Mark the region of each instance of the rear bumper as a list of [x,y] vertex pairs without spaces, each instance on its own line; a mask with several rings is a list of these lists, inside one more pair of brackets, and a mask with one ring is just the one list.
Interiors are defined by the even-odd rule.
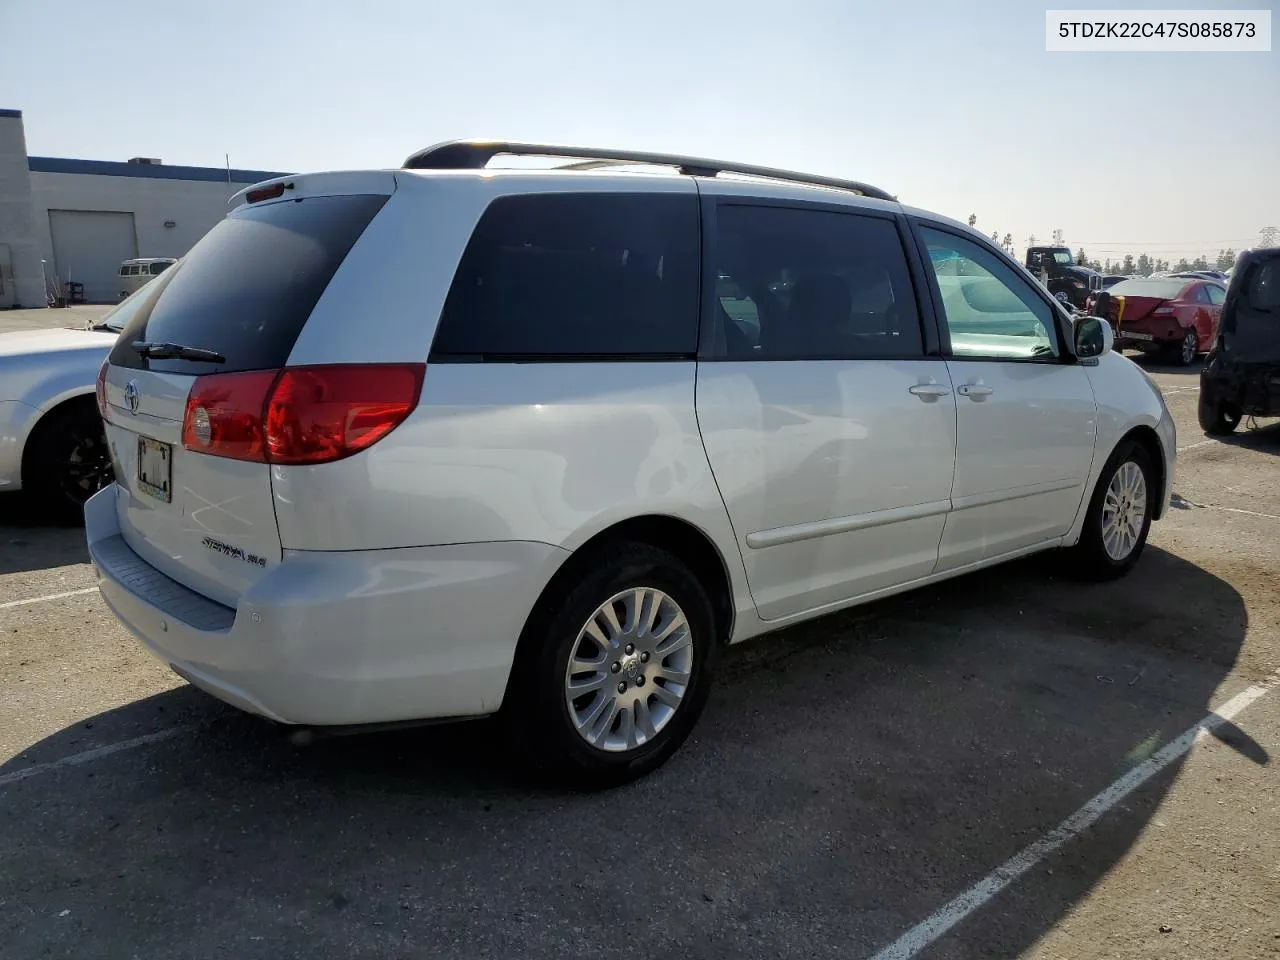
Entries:
[[290,552],[242,597],[235,609],[218,604],[161,573],[136,554],[121,538],[112,487],[90,499],[85,512],[89,550],[103,598],[123,624],[160,660],[199,688],[239,708],[286,724],[347,725],[482,715],[496,711],[501,704],[518,636],[538,595],[567,554],[551,545],[523,542],[471,544],[376,551]]

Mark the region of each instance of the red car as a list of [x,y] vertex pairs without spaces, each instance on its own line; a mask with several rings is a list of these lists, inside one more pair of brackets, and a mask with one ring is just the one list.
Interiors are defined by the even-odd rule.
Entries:
[[1221,284],[1205,279],[1170,278],[1128,278],[1089,299],[1085,309],[1093,314],[1095,307],[1104,312],[1114,329],[1117,347],[1129,347],[1148,353],[1162,353],[1181,365],[1190,365],[1201,354],[1209,350],[1217,335],[1225,289]]

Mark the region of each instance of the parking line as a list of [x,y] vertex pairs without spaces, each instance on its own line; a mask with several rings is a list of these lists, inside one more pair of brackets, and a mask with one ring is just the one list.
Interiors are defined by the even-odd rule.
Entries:
[[1214,439],[1206,439],[1185,446],[1176,448],[1176,452],[1179,453],[1213,443],[1221,442]]
[[1060,825],[997,868],[976,884],[872,956],[869,960],[908,960],[946,934],[952,927],[983,906],[1013,882],[1097,821],[1112,807],[1170,764],[1188,753],[1199,738],[1238,715],[1280,683],[1280,671],[1259,684],[1253,685],[1230,699],[1218,709],[1098,794]]
[[36,764],[26,768],[5,774],[0,774],[0,787],[64,768],[80,765],[124,751],[170,739],[196,728],[202,724],[184,724],[89,750],[46,763]]
[[31,598],[0,603],[0,609],[7,609],[15,607],[94,593],[98,592],[99,587],[94,587]]

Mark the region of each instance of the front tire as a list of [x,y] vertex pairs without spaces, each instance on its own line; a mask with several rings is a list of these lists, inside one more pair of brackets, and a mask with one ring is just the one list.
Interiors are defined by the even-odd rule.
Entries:
[[1082,579],[1102,581],[1118,578],[1126,573],[1135,565],[1145,546],[1158,491],[1155,482],[1155,470],[1146,448],[1132,440],[1121,443],[1104,467],[1090,503],[1080,541],[1066,552],[1070,571]]
[[513,666],[503,713],[517,750],[535,766],[579,788],[592,789],[617,785],[641,777],[662,765],[685,741],[706,704],[719,642],[711,603],[700,581],[682,561],[662,549],[643,543],[621,542],[604,545],[575,560],[568,578],[539,602],[522,637]]
[[28,441],[23,460],[22,481],[24,493],[42,518],[61,523],[82,522],[84,502],[115,479],[102,420],[91,401],[77,401],[55,410],[39,422]]

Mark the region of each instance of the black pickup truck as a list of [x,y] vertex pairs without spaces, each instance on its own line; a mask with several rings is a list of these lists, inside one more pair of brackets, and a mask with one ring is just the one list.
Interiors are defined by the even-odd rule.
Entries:
[[1078,309],[1083,309],[1088,296],[1102,289],[1102,276],[1094,270],[1077,265],[1070,249],[1064,246],[1034,246],[1027,249],[1026,266],[1030,271],[1045,282],[1048,289],[1057,299]]

